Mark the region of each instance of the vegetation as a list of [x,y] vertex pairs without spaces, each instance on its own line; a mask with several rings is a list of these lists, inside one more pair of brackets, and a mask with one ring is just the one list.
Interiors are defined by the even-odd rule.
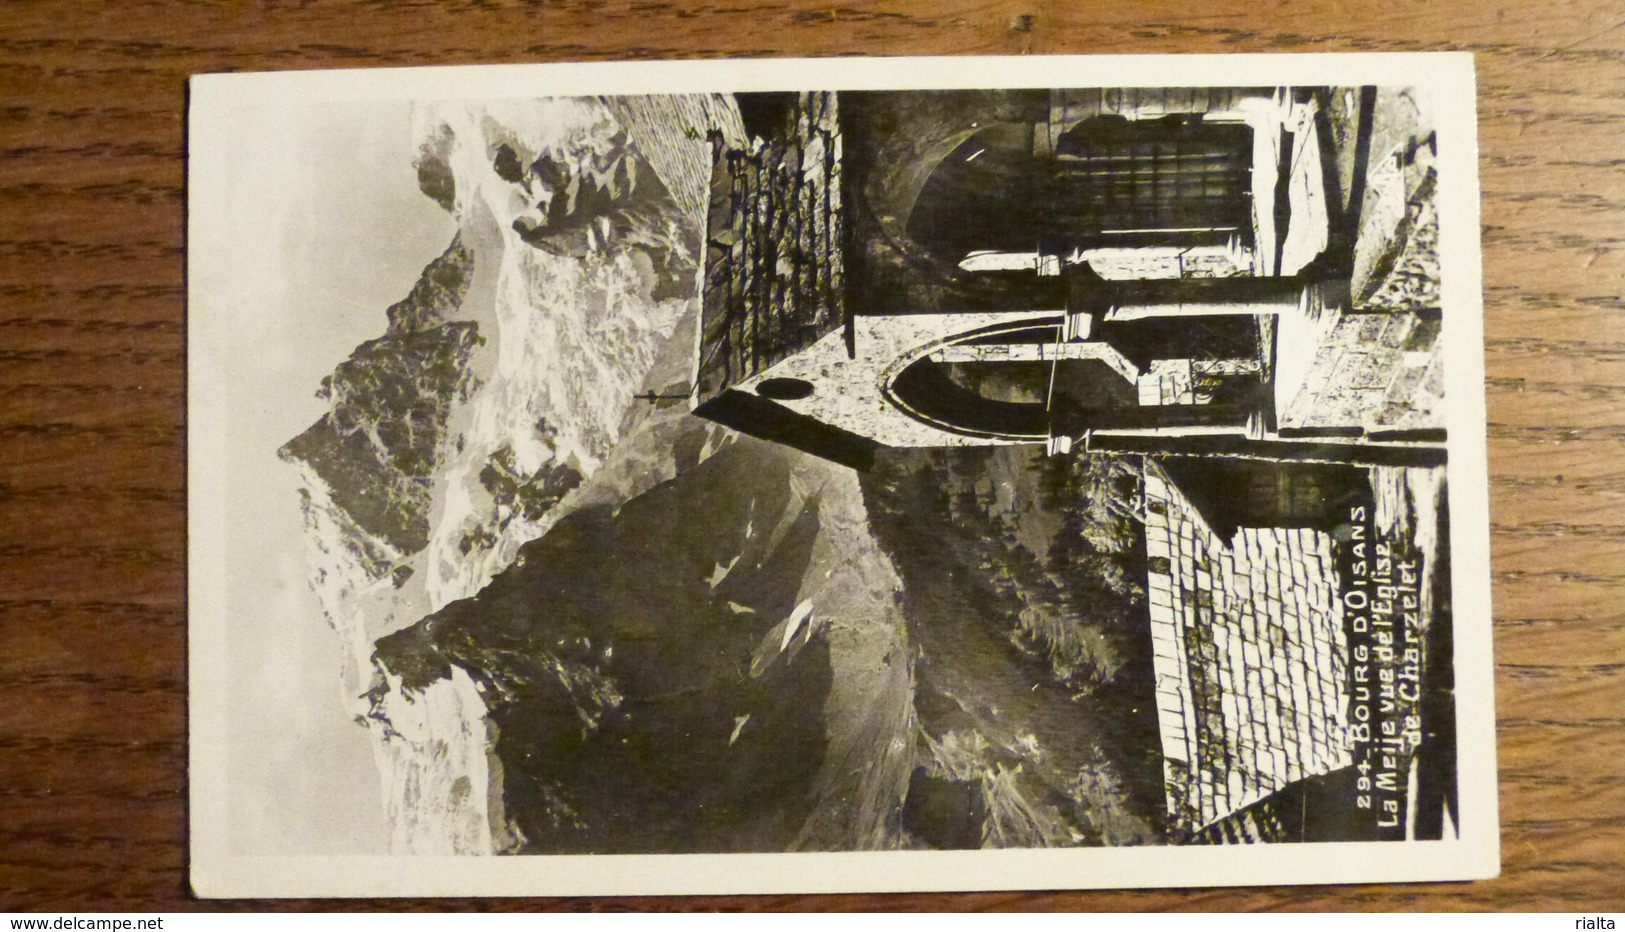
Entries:
[[1161,823],[1161,779],[1145,601],[1143,530],[1137,516],[1141,466],[1135,458],[1099,457],[1046,458],[1027,447],[887,451],[863,485],[872,528],[903,578],[911,635],[919,645],[917,710],[929,758],[915,777],[920,789],[945,798],[968,791],[979,800],[981,840],[970,838],[964,826],[946,828],[929,818],[931,804],[916,803],[908,830],[924,843],[956,845],[1141,843],[1157,839]]

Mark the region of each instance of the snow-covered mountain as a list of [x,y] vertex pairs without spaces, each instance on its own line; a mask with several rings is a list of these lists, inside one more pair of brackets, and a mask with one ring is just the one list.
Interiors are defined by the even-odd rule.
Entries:
[[870,535],[856,477],[850,471],[771,444],[745,439],[706,448],[706,426],[690,419],[690,434],[677,443],[676,476],[617,506],[597,505],[576,510],[520,550],[518,561],[475,597],[459,601],[378,643],[379,666],[405,678],[407,689],[444,688],[468,671],[499,737],[493,747],[505,778],[505,811],[526,852],[737,850],[875,847],[896,836],[893,820],[915,762],[912,664],[897,595],[901,583]]
[[[1135,672],[1148,669],[1129,634],[1144,600],[1122,574],[1142,548],[1078,504],[1134,470],[1042,477],[1030,455],[1010,452],[893,455],[870,477],[693,417],[683,401],[650,402],[638,394],[684,394],[694,369],[699,263],[710,171],[709,129],[737,144],[745,132],[731,97],[674,97],[437,103],[416,113],[420,189],[457,218],[457,234],[382,324],[320,387],[329,412],[280,451],[301,473],[313,591],[353,655],[342,693],[372,741],[397,854],[477,854],[569,851],[824,850],[1141,842],[1155,836],[1155,790],[1124,788],[1146,767],[1132,735],[1151,706],[1131,696]],[[1054,551],[1108,583],[1048,569]],[[1043,482],[1072,496],[1071,506],[1043,500]]]
[[[484,587],[519,551],[573,509],[572,496],[601,503],[637,489],[641,467],[623,467],[603,485],[590,482],[625,436],[642,430],[658,433],[670,414],[633,398],[640,392],[687,386],[697,313],[697,250],[710,151],[702,136],[675,130],[633,141],[626,124],[670,120],[670,102],[600,101],[579,98],[432,104],[415,113],[420,187],[457,219],[458,233],[403,300],[388,309],[384,333],[362,345],[320,387],[329,413],[279,451],[301,471],[313,586],[330,621],[353,650],[354,664],[343,689],[374,734],[397,851],[420,853],[494,851],[512,847],[499,813],[487,811],[486,708],[464,679],[456,677],[415,690],[372,662],[374,641]],[[690,98],[683,112],[738,138],[738,115],[725,98]],[[650,154],[676,178],[676,190],[651,165]]]

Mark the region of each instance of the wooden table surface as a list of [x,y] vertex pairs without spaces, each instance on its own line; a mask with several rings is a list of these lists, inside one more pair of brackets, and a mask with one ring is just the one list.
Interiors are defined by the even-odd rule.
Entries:
[[[0,9],[0,707],[0,909],[160,911],[220,907],[191,900],[187,884],[185,494],[185,80],[193,72],[636,58],[1137,52],[1468,50],[1478,53],[1497,701],[1504,870],[1500,879],[1472,884],[885,896],[486,901],[485,907],[612,909],[1481,910],[1617,911],[1625,907],[1625,445],[1624,159],[1625,5],[1591,0],[1431,3],[1247,0],[1043,4],[1012,1],[818,4],[741,0],[720,7],[592,0],[382,0],[370,3],[8,0]],[[349,904],[366,908],[450,908],[467,903],[405,901]],[[248,908],[331,908],[347,904],[293,903]]]

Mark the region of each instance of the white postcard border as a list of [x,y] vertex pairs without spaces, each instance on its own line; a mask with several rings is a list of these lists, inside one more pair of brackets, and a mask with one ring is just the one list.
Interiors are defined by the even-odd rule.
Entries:
[[[1492,657],[1476,131],[1472,58],[1464,53],[761,60],[520,65],[205,75],[191,81],[188,260],[190,844],[192,888],[204,897],[272,897],[817,893],[1395,882],[1486,878],[1499,872]],[[229,496],[228,373],[215,363],[231,333],[217,300],[222,238],[232,235],[220,209],[232,196],[221,154],[232,133],[234,109],[247,102],[478,98],[740,91],[1132,86],[1354,85],[1399,83],[1428,89],[1437,101],[1442,283],[1446,340],[1452,590],[1461,838],[1441,841],[1033,850],[801,854],[528,856],[475,858],[237,856],[227,844],[228,649],[223,525]]]

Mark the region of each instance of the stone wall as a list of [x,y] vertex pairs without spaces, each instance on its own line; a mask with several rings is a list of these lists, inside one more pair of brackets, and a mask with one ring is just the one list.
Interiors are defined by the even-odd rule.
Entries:
[[1347,646],[1332,537],[1323,531],[1295,528],[1240,528],[1230,541],[1217,536],[1162,469],[1148,459],[1145,479],[1148,588],[1167,803],[1171,824],[1192,833],[1305,777],[1327,773],[1349,764],[1346,682]]
[[1359,208],[1360,228],[1353,259],[1352,284],[1357,308],[1408,309],[1422,307],[1439,308],[1438,292],[1440,272],[1437,249],[1437,216],[1434,202],[1437,182],[1435,140],[1431,111],[1410,88],[1379,87],[1376,92],[1365,196]]
[[1443,353],[1439,338],[1441,317],[1434,139],[1430,116],[1407,88],[1379,88],[1365,198],[1359,210],[1360,230],[1355,244],[1349,298],[1339,302],[1321,330],[1314,360],[1295,385],[1281,385],[1279,423],[1284,428],[1361,427],[1369,430],[1437,430],[1443,428]]
[[1439,346],[1440,318],[1436,315],[1411,310],[1388,313],[1339,313],[1322,336],[1312,363],[1277,420],[1282,429],[1296,429],[1357,426],[1369,430],[1426,430],[1443,428],[1443,361]]
[[754,141],[742,149],[719,141],[711,176],[698,394],[703,400],[752,378],[815,342],[842,324],[844,279],[842,254],[841,146],[834,93],[801,94],[786,138]]

